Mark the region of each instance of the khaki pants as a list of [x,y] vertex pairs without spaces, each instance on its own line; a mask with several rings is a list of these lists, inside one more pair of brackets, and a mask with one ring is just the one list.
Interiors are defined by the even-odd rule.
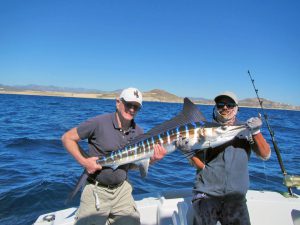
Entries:
[[106,188],[97,186],[92,184],[87,184],[84,188],[81,197],[80,204],[79,208],[76,213],[76,225],[111,225],[109,224],[118,225],[140,225],[140,216],[137,210],[136,205],[132,196],[132,188],[131,184],[126,180],[120,187],[113,189]]

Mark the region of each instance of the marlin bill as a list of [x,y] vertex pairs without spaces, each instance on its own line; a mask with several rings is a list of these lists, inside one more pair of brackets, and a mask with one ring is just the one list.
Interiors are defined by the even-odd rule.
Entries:
[[184,100],[183,110],[178,115],[167,121],[153,128],[146,133],[138,136],[123,148],[100,157],[96,162],[103,167],[110,167],[114,169],[121,165],[132,163],[138,166],[142,177],[147,175],[150,159],[154,153],[154,145],[159,143],[170,153],[176,150],[175,142],[181,137],[186,138],[192,147],[192,150],[202,150],[219,146],[231,140],[240,135],[244,135],[249,131],[245,125],[233,126],[221,126],[216,123],[207,122],[202,114],[198,109],[196,105],[191,102],[187,97]]

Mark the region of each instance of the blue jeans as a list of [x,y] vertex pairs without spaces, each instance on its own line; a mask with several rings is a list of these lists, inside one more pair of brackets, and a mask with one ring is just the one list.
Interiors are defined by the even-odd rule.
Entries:
[[228,199],[220,198],[210,197],[203,195],[203,196],[193,201],[193,205],[195,217],[195,221],[194,225],[216,225],[218,220],[222,225],[251,225],[247,206],[245,198],[241,199],[236,199],[232,198]]

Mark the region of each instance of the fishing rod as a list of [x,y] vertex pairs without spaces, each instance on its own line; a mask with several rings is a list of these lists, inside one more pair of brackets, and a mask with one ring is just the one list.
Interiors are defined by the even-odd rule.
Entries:
[[287,186],[289,194],[292,196],[293,196],[292,187],[296,187],[299,188],[300,184],[300,177],[298,176],[292,176],[288,175],[286,170],[285,169],[277,143],[275,139],[274,131],[272,129],[268,121],[268,117],[266,113],[265,112],[263,105],[263,101],[261,99],[258,94],[258,90],[255,85],[254,82],[254,80],[251,75],[249,70],[248,69],[248,74],[250,78],[254,89],[262,111],[264,118],[265,121],[271,137],[273,145],[279,164],[284,177],[284,184]]

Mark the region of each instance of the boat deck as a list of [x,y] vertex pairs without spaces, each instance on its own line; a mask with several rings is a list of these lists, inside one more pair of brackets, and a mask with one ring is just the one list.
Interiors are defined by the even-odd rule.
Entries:
[[[191,205],[191,190],[184,189],[182,190],[177,190],[136,196],[136,203],[141,216],[141,225],[193,225],[193,211]],[[300,200],[299,196],[293,197],[286,197],[279,193],[268,191],[256,191],[250,190],[247,194],[247,201],[252,225],[300,225]],[[67,209],[40,216],[34,224],[35,225],[74,225],[74,216],[77,209],[74,208]],[[52,218],[48,215],[54,215],[55,219],[49,222],[45,221],[44,217]]]

